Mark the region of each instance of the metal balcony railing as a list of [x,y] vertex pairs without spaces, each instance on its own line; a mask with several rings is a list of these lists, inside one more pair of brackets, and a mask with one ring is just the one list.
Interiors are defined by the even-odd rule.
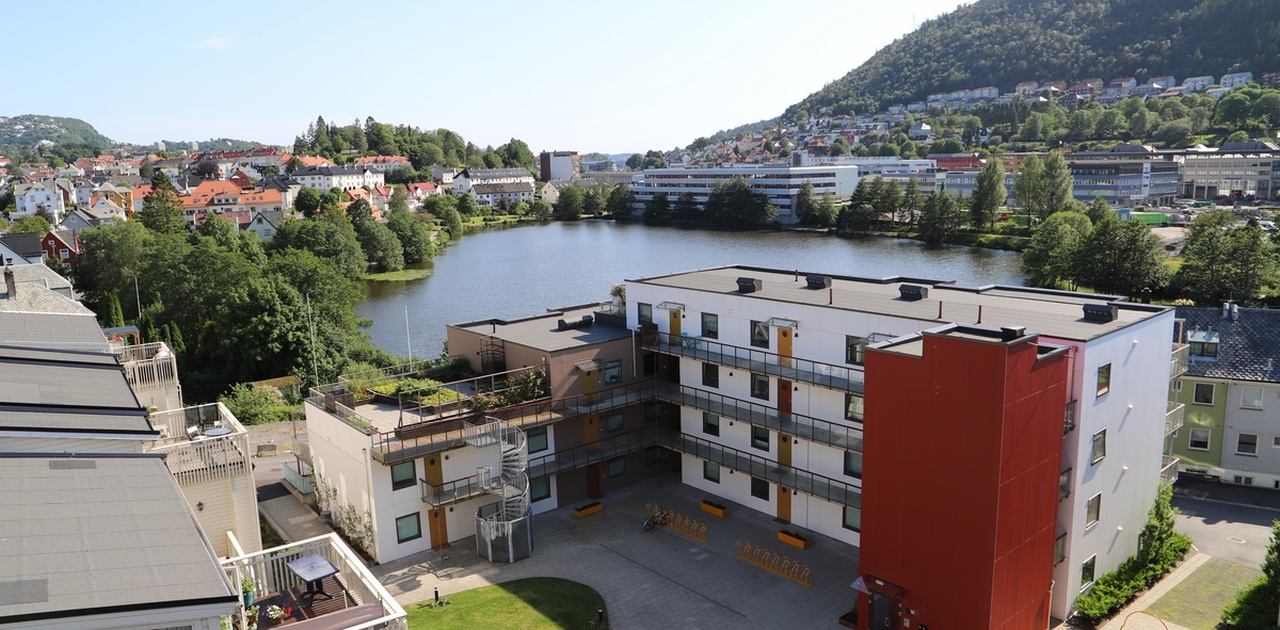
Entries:
[[764,374],[797,382],[802,382],[834,390],[859,392],[863,391],[862,370],[843,366],[784,356],[761,350],[731,345],[699,337],[675,336],[660,332],[649,332],[640,334],[640,342],[643,347],[661,353],[680,356]]
[[1176,378],[1186,373],[1189,368],[1189,352],[1190,348],[1188,344],[1182,344],[1174,343],[1171,355],[1171,373],[1170,378]]
[[1181,458],[1165,455],[1162,458],[1161,480],[1170,483],[1176,482],[1178,476],[1178,471],[1177,466]]
[[629,432],[603,439],[597,442],[583,445],[540,456],[530,457],[527,470],[530,477],[535,478],[572,470],[619,457],[659,444],[659,427],[648,427],[643,429]]
[[659,444],[671,449],[715,462],[721,465],[824,500],[852,507],[861,507],[861,484],[853,484],[814,473],[782,465],[773,460],[700,438],[671,431],[659,431]]
[[1185,405],[1174,401],[1169,401],[1166,414],[1164,435],[1168,437],[1183,426],[1185,413]]
[[492,492],[500,486],[498,475],[491,474],[483,475],[477,474],[436,485],[429,484],[425,479],[420,479],[420,485],[422,493],[422,501],[436,508],[457,503]]
[[1066,405],[1064,416],[1064,435],[1070,433],[1076,426],[1076,415],[1077,401],[1073,400]]
[[738,420],[844,450],[862,452],[862,430],[853,427],[794,413],[782,414],[770,407],[682,385],[661,384],[657,389],[657,396],[661,400]]

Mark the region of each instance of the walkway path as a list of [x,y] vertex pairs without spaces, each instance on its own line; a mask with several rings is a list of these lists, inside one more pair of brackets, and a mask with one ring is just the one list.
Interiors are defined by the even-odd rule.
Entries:
[[333,530],[319,518],[315,512],[287,490],[281,482],[258,487],[258,502],[259,512],[269,525],[277,531],[286,542],[302,540],[329,533]]

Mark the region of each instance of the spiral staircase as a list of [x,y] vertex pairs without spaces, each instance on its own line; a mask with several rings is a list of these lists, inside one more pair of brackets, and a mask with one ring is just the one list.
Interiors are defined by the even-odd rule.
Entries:
[[499,497],[499,501],[479,507],[476,517],[476,531],[477,553],[493,562],[514,562],[533,554],[533,537],[527,469],[527,438],[523,431],[498,419],[488,418],[483,424],[471,425],[467,433],[466,441],[472,446],[479,448],[494,448],[500,453],[496,476],[489,474],[485,485],[488,492]]

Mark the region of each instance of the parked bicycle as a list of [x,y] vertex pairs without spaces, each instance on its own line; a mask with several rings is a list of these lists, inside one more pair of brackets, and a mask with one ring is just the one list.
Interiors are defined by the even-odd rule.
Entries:
[[652,531],[658,525],[667,525],[671,518],[672,513],[661,506],[657,506],[648,518],[647,517],[643,524],[644,531]]

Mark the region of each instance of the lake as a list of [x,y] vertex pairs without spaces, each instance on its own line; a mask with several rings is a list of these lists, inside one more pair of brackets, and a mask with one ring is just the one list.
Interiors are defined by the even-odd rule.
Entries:
[[896,275],[955,281],[960,285],[1023,284],[1019,253],[957,246],[931,247],[913,240],[882,238],[848,239],[803,232],[724,232],[658,227],[602,221],[560,222],[493,230],[465,236],[426,266],[434,272],[428,278],[405,282],[369,282],[364,284],[365,301],[356,306],[360,315],[374,322],[368,331],[375,343],[393,353],[407,355],[406,320],[414,357],[437,356],[446,336],[445,325],[490,318],[511,318],[544,312],[548,308],[608,300],[611,286],[624,280],[718,266],[741,264],[840,275],[879,277]]

